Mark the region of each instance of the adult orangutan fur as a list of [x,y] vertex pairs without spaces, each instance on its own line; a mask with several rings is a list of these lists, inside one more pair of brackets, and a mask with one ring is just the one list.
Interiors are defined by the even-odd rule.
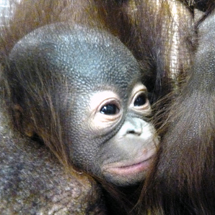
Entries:
[[[179,2],[167,1],[134,0],[128,1],[116,1],[112,0],[108,1],[79,0],[75,1],[63,0],[64,1],[54,0],[43,0],[33,1],[23,0],[21,3],[15,4],[13,17],[8,22],[6,26],[2,28],[2,35],[0,43],[0,55],[2,67],[5,65],[4,58],[11,50],[18,40],[36,28],[52,23],[66,21],[73,23],[84,24],[94,27],[105,29],[118,37],[131,50],[142,66],[148,65],[149,71],[147,75],[148,81],[146,84],[152,97],[152,102],[156,102],[160,98],[172,89],[177,91],[179,86],[180,80],[186,76],[185,69],[189,66],[191,59],[191,52],[185,41],[192,26],[193,21],[191,12],[183,5]],[[64,164],[68,164],[67,159],[64,152],[62,152],[51,150],[59,159]],[[16,125],[13,121],[12,125]]]
[[213,215],[215,210],[215,170],[214,172],[215,164],[215,137],[214,133],[215,129],[215,107],[214,103],[215,97],[215,61],[214,57],[215,49],[215,9],[215,5],[214,1],[210,1],[206,9],[205,15],[196,26],[196,30],[198,35],[193,63],[189,71],[188,79],[182,88],[181,92],[169,110],[170,114],[164,124],[166,132],[161,142],[160,148],[151,174],[147,180],[142,195],[144,204],[140,214],[163,215]]

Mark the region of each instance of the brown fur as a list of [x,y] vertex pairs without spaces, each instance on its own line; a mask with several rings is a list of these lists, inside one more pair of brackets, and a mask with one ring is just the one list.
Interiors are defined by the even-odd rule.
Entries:
[[[192,23],[192,14],[181,3],[169,1],[163,1],[139,0],[124,1],[106,0],[40,0],[34,1],[24,0],[14,6],[14,15],[8,22],[6,27],[2,29],[2,34],[0,42],[0,58],[3,69],[7,63],[7,58],[10,51],[19,39],[36,28],[52,23],[66,21],[72,24],[77,23],[105,29],[118,37],[133,53],[140,63],[143,69],[148,68],[148,72],[145,76],[147,87],[152,95],[152,102],[156,102],[160,98],[167,94],[173,87],[178,93],[178,88],[182,79],[186,76],[185,70],[190,63],[191,59],[189,46],[184,42],[187,38],[188,29],[191,29]],[[67,168],[70,167],[70,160],[67,153],[66,146],[62,138],[63,130],[60,125],[61,124],[59,115],[57,108],[53,106],[53,102],[47,97],[45,104],[48,108],[47,113],[42,116],[35,111],[29,112],[23,112],[29,115],[28,121],[22,121],[21,111],[15,107],[15,102],[13,99],[13,90],[9,87],[9,80],[5,80],[5,96],[8,106],[9,114],[12,118],[11,122],[13,126],[22,133],[31,136],[35,133],[41,137],[46,145]],[[40,119],[45,121],[47,126],[41,127]],[[46,83],[41,83],[44,87],[44,91],[52,90],[46,87]],[[175,5],[177,13],[171,9]],[[36,108],[37,104],[32,104],[32,109]],[[161,105],[155,108],[160,109]],[[29,92],[33,94],[29,88]]]
[[144,205],[140,214],[162,215],[213,215],[215,210],[214,202],[215,200],[215,174],[214,170],[215,166],[215,150],[214,146],[215,140],[214,129],[215,131],[214,116],[215,111],[214,100],[215,91],[214,88],[214,62],[213,58],[214,54],[214,31],[212,27],[214,24],[214,10],[212,16],[209,15],[213,8],[208,7],[208,11],[197,27],[198,39],[194,56],[194,60],[189,72],[187,81],[182,88],[182,91],[173,104],[169,109],[169,113],[167,119],[164,123],[165,131],[156,160],[151,173],[144,186],[142,194]]

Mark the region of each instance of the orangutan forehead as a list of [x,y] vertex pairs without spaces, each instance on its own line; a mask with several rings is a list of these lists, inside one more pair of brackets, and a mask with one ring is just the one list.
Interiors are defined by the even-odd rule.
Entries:
[[[140,70],[137,62],[129,50],[116,38],[105,31],[79,26],[74,26],[72,27],[64,23],[57,23],[59,24],[50,25],[37,29],[26,36],[17,43],[10,54],[10,58],[15,62],[16,66],[25,64],[32,70],[39,69],[41,73],[50,71],[54,74],[58,73],[70,77],[73,81],[86,79],[93,80],[97,79],[98,82],[113,83],[124,82],[126,86],[128,81],[133,80],[134,77],[140,76]],[[30,71],[26,68],[26,72]]]

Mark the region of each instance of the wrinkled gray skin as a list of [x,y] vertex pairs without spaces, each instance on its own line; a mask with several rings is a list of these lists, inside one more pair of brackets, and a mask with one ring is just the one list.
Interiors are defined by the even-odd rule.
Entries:
[[22,137],[17,133],[12,133],[8,125],[8,120],[6,118],[1,105],[0,110],[0,193],[0,214],[17,215],[23,215],[27,214],[32,215],[45,215],[50,214],[65,215],[69,214],[73,215],[100,214],[105,214],[105,208],[103,204],[101,193],[98,186],[83,175],[79,175],[73,172],[67,174],[64,168],[45,146],[31,140]]
[[[146,101],[134,108],[134,99],[132,93],[138,83],[139,85],[143,74],[140,70],[138,63],[128,49],[117,39],[106,32],[96,29],[90,29],[86,27],[74,26],[72,28],[66,24],[59,23],[40,28],[29,34],[16,44],[11,52],[9,61],[10,67],[8,72],[10,81],[10,87],[14,90],[14,94],[21,92],[13,102],[21,107],[27,118],[33,118],[30,112],[36,112],[42,115],[34,118],[34,121],[42,117],[46,110],[41,108],[45,99],[37,104],[34,100],[39,97],[45,98],[47,92],[52,91],[47,98],[52,101],[52,104],[59,116],[63,135],[63,141],[66,146],[66,151],[72,164],[80,169],[100,178],[117,185],[124,186],[134,184],[143,180],[149,165],[155,153],[157,141],[154,128],[148,121],[147,117],[150,117],[150,106],[147,99],[147,93],[145,90],[142,95]],[[96,95],[105,92],[112,93],[110,97],[110,102],[106,102],[102,107],[90,108],[96,103],[93,99]],[[101,114],[101,108],[109,105],[117,109],[117,113],[105,114]],[[37,130],[37,126],[30,124],[33,133],[35,133],[43,139],[43,136]],[[38,125],[45,130],[47,126],[40,121]],[[44,84],[51,89],[43,90]],[[32,93],[28,93],[30,89],[32,85]],[[106,117],[111,120],[106,123]],[[42,83],[45,79],[46,84]],[[122,170],[122,173],[116,172]],[[38,91],[34,95],[34,91]],[[147,106],[146,110],[143,108]]]

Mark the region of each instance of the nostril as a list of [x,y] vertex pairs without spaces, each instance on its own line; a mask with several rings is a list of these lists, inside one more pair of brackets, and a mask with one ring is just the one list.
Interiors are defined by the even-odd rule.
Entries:
[[128,129],[127,134],[130,134],[139,135],[137,136],[141,135],[142,131],[141,129],[131,129],[133,130],[129,130]]
[[130,134],[134,134],[136,132],[134,130],[130,130],[126,133]]

